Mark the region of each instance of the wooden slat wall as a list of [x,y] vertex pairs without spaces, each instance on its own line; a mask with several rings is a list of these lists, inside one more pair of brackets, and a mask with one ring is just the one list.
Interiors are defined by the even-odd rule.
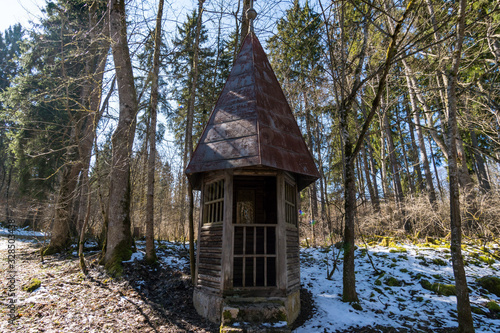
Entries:
[[288,290],[300,288],[300,269],[299,246],[299,240],[298,229],[293,226],[287,226],[286,234],[287,246],[286,244],[287,254],[287,268]]
[[216,224],[206,224],[202,226],[200,233],[199,251],[200,251],[198,267],[198,285],[211,289],[220,290],[221,280],[221,270],[222,248],[222,241],[223,227],[221,222]]

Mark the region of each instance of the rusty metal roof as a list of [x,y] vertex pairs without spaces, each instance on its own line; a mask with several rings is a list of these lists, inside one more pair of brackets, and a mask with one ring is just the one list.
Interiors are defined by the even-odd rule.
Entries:
[[320,177],[312,156],[307,147],[284,94],[259,41],[254,33],[249,33],[245,39],[229,76],[189,163],[185,171],[194,187],[198,188],[197,181],[198,175],[203,172],[226,169],[261,166],[284,170],[296,174],[299,188],[303,188]]

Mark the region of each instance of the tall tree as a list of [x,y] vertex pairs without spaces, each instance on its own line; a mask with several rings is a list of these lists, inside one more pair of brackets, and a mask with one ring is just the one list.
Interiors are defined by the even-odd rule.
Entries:
[[453,269],[457,294],[457,307],[459,327],[459,332],[474,332],[473,321],[470,304],[469,295],[461,250],[461,242],[462,234],[460,210],[458,170],[457,159],[457,138],[458,134],[457,121],[457,84],[465,32],[465,21],[467,5],[467,0],[460,0],[457,18],[456,35],[455,43],[452,54],[452,62],[450,67],[446,72],[448,84],[447,88],[448,112],[448,169],[449,175],[450,197],[451,249]]
[[148,160],[147,200],[146,215],[146,262],[152,262],[156,261],[156,256],[154,246],[154,196],[155,174],[156,148],[156,134],[157,118],[158,96],[158,87],[160,64],[161,30],[164,0],[159,0],[158,11],[156,20],[155,37],[153,61],[151,94],[150,107],[150,120],[148,138],[149,149]]
[[130,176],[130,161],[135,132],[138,107],[137,97],[127,37],[127,30],[125,6],[125,0],[109,0],[108,5],[111,43],[119,97],[119,117],[117,126],[112,137],[112,167],[110,177],[110,182],[106,247],[104,261],[106,269],[113,275],[121,275],[123,269],[121,261],[130,259],[133,241],[131,233],[130,206],[130,193],[131,189]]
[[[268,39],[268,47],[270,51],[271,63],[296,116],[305,122],[306,142],[311,153],[317,152],[314,145],[319,145],[313,133],[315,115],[314,111],[320,110],[317,92],[323,80],[323,45],[321,41],[320,28],[322,24],[321,16],[310,8],[307,0],[303,6],[296,0],[293,5],[277,23],[277,33]],[[316,222],[318,215],[317,185],[313,183],[308,190],[309,198],[310,220]],[[314,235],[314,223],[310,224]],[[313,235],[313,245],[317,241]]]
[[[382,64],[378,66],[377,72],[381,73],[377,80],[378,84],[367,115],[356,137],[351,124],[351,113],[360,90],[366,81],[360,76],[365,65],[367,53],[367,40],[369,31],[365,26],[371,22],[371,10],[368,6],[362,11],[356,10],[357,16],[348,16],[347,11],[350,5],[346,2],[342,2],[337,10],[339,20],[338,25],[340,29],[340,38],[337,46],[333,39],[333,26],[323,9],[328,37],[327,44],[329,49],[330,65],[331,72],[338,75],[334,79],[339,89],[338,109],[340,121],[340,131],[342,138],[342,148],[344,156],[343,166],[344,170],[344,244],[343,291],[343,302],[358,302],[354,265],[354,261],[356,204],[356,197],[355,164],[357,155],[360,151],[371,122],[380,105],[390,67],[401,43],[398,43],[398,38],[407,18],[413,9],[414,2],[410,0],[400,18],[393,29],[389,29],[389,44]],[[354,55],[348,56],[351,49],[347,46],[357,42],[348,39],[348,23],[351,28],[360,24],[364,25],[362,37],[356,40],[361,40]],[[347,83],[347,74],[352,75],[352,81]],[[340,55],[336,54],[339,49]]]
[[[84,70],[78,88],[79,99],[77,104],[78,110],[72,118],[72,125],[70,131],[68,147],[66,151],[67,159],[66,164],[63,168],[51,237],[50,243],[44,251],[45,255],[64,250],[71,242],[71,235],[76,233],[78,206],[78,185],[79,179],[87,182],[88,172],[92,147],[97,126],[100,116],[99,110],[101,98],[101,90],[105,64],[109,47],[109,43],[103,33],[107,34],[104,16],[106,9],[105,4],[98,2],[93,2],[87,7],[85,2],[80,2],[76,8],[71,8],[81,20],[74,33],[75,37],[83,30],[89,31],[89,37],[79,42],[89,51],[89,55],[81,59],[70,59],[75,62],[80,61]],[[64,79],[69,80],[65,68],[71,63],[69,59],[65,62],[66,44],[61,44],[61,52],[63,61],[62,68]],[[70,45],[68,41],[60,41]],[[61,27],[65,27],[64,20]],[[68,108],[67,113],[72,113]]]
[[[3,34],[0,31],[0,96],[11,84],[12,79],[16,76],[19,68],[18,63],[16,60],[21,54],[20,44],[23,38],[24,32],[20,24],[17,24],[8,28]],[[12,175],[14,168],[14,155],[9,146],[11,141],[8,128],[13,124],[6,117],[0,115],[0,196],[2,192],[5,199],[5,220],[10,219],[9,197]],[[6,114],[1,97],[0,99],[0,114]]]

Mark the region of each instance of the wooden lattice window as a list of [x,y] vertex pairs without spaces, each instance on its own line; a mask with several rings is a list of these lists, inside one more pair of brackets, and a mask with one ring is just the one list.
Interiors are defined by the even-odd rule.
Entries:
[[262,224],[258,225],[254,225],[250,226],[235,226],[234,231],[234,251],[233,284],[234,287],[272,287],[276,286],[276,227]]
[[285,221],[290,224],[296,226],[297,226],[297,216],[296,197],[297,199],[296,193],[295,186],[290,184],[287,182],[285,182]]
[[224,216],[224,180],[220,180],[215,182],[209,183],[205,186],[204,209],[203,223],[214,223],[223,222]]

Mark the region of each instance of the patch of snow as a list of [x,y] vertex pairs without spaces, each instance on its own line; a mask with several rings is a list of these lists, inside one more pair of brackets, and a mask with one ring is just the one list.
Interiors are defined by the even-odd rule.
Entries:
[[135,260],[142,261],[144,259],[145,253],[146,252],[138,251],[134,253],[133,253],[130,259],[126,261],[122,261],[125,263],[131,263],[135,261]]
[[166,256],[161,258],[161,261],[165,264],[171,267],[176,269],[181,270],[189,265],[189,261],[186,259],[181,257],[181,258],[173,256]]
[[40,237],[47,236],[47,234],[43,232],[37,231],[27,230],[28,227],[15,229],[16,230],[10,231],[8,228],[0,227],[0,236],[7,236],[13,234],[16,236],[20,236],[29,237],[31,236],[36,237]]
[[20,304],[36,303],[40,303],[46,300],[46,299],[53,300],[57,300],[59,297],[56,295],[51,294],[49,290],[47,289],[42,285],[40,287],[35,290],[31,292],[29,297],[21,301]]
[[[368,248],[367,253],[360,249],[356,251],[355,267],[356,273],[356,289],[363,310],[355,310],[350,304],[342,302],[342,256],[337,263],[337,268],[330,281],[326,279],[327,270],[326,259],[331,260],[332,254],[326,254],[322,249],[301,249],[301,274],[302,284],[312,293],[317,310],[313,318],[297,329],[296,333],[317,331],[344,330],[353,327],[375,326],[379,325],[400,328],[430,329],[444,327],[457,327],[456,312],[456,296],[440,296],[421,287],[420,280],[425,279],[432,283],[454,284],[454,279],[449,250],[445,248],[434,249],[400,244],[407,251],[391,253],[390,248],[378,246]],[[498,262],[492,265],[466,266],[469,284],[474,284],[477,277],[494,274],[498,275],[500,265]],[[498,324],[494,319],[490,319],[485,316],[474,315],[476,332],[497,332]],[[489,293],[486,298],[473,288],[470,296],[471,306],[480,306],[490,299],[500,303],[500,298]],[[389,286],[383,282],[389,277],[393,277],[402,282],[402,286]],[[384,276],[377,276],[368,258],[368,253],[379,271],[383,272]],[[333,267],[330,261],[328,269]]]

